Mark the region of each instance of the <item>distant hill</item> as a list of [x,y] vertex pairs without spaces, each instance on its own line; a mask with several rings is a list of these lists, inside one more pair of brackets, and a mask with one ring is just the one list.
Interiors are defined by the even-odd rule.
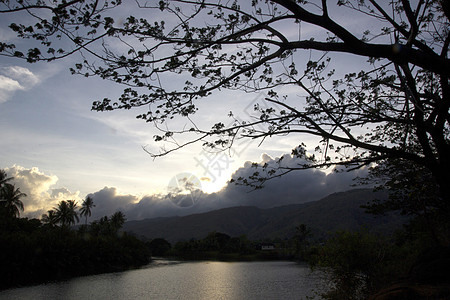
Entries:
[[316,238],[320,238],[328,233],[341,229],[356,230],[362,227],[366,227],[376,231],[388,233],[401,226],[405,219],[396,215],[377,217],[366,214],[360,206],[374,199],[383,199],[387,197],[385,193],[373,191],[369,189],[356,189],[332,194],[318,201],[284,206],[267,209],[262,209],[251,206],[231,207],[199,214],[195,214],[181,217],[172,217],[149,219],[138,221],[130,221],[125,223],[124,230],[133,232],[137,235],[151,239],[160,237],[172,242],[194,238],[198,239],[203,238],[210,232],[215,231],[225,233],[231,236],[245,235],[252,240],[257,240],[267,238],[289,238],[294,235],[296,226],[303,223],[312,228],[313,234]]

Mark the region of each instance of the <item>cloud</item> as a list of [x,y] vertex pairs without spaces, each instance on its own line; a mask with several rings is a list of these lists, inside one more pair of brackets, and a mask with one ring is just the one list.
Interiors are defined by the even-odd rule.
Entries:
[[[354,173],[336,173],[332,172],[328,175],[323,171],[316,169],[305,169],[291,172],[280,177],[269,180],[264,184],[264,188],[250,192],[248,187],[229,184],[220,193],[221,196],[231,202],[243,205],[254,205],[262,208],[266,208],[297,203],[302,203],[319,199],[332,193],[351,189],[352,179],[357,175]],[[278,167],[279,158],[273,158],[264,153],[257,169],[251,162],[247,162],[233,174],[232,178],[236,179],[240,177],[248,178],[256,171],[262,172],[261,166],[267,165],[269,169]],[[305,163],[302,159],[286,154],[282,156],[281,166],[289,168],[293,168]]]
[[24,88],[19,82],[6,76],[0,75],[0,90],[7,91],[7,92],[12,91],[19,90],[23,90]]
[[[92,211],[92,219],[97,219],[106,215],[110,215],[119,210],[123,211],[123,212],[128,210],[128,207],[132,205],[139,200],[137,196],[131,195],[122,195],[118,193],[116,187],[104,187],[104,188],[96,192],[89,194],[88,196],[92,197],[94,202],[95,207]],[[126,217],[129,219],[129,216]]]
[[[92,213],[92,219],[97,219],[103,216],[112,214],[118,210],[124,212],[128,220],[174,216],[181,216],[209,211],[222,208],[236,206],[256,206],[262,208],[268,208],[272,207],[318,200],[332,193],[343,191],[353,188],[353,178],[367,174],[365,169],[354,172],[332,172],[328,174],[320,170],[310,169],[309,170],[295,171],[281,177],[268,181],[263,189],[253,191],[251,188],[230,183],[219,192],[210,194],[195,190],[193,194],[186,194],[184,190],[179,194],[160,194],[138,197],[130,194],[126,195],[119,194],[115,187],[106,187],[97,192],[90,194],[96,206]],[[256,171],[251,162],[246,162],[242,167],[235,171],[233,178],[250,176]],[[296,166],[305,161],[289,155],[283,155],[283,166]],[[259,165],[267,164],[275,166],[278,160],[264,154]]]
[[24,205],[25,210],[23,215],[29,217],[39,217],[48,210],[55,206],[60,200],[69,200],[71,199],[79,201],[80,199],[79,192],[70,192],[66,187],[56,188],[52,188],[58,181],[58,177],[54,175],[48,175],[41,171],[37,167],[27,168],[15,165],[12,167],[4,169],[8,176],[14,178],[12,182],[22,192],[26,194],[27,196],[21,199]]
[[[92,215],[89,220],[95,220],[105,216],[109,216],[119,210],[123,212],[129,220],[186,215],[205,212],[217,209],[236,206],[256,206],[262,208],[267,208],[318,200],[332,193],[343,191],[353,188],[353,179],[358,176],[364,176],[368,173],[366,169],[350,172],[346,172],[338,168],[336,172],[326,173],[320,170],[311,169],[307,170],[295,171],[268,181],[263,189],[253,190],[249,187],[236,185],[231,182],[218,192],[210,194],[205,193],[198,189],[192,189],[190,194],[187,190],[173,191],[169,193],[140,196],[129,194],[122,194],[114,187],[106,187],[88,195],[93,198],[95,206],[92,210]],[[39,217],[49,209],[57,205],[59,201],[72,199],[81,204],[82,199],[78,192],[71,192],[67,187],[54,187],[58,181],[58,176],[46,174],[35,167],[29,169],[19,166],[4,169],[10,177],[14,177],[14,184],[28,195],[22,199],[25,207],[25,216],[32,217]],[[233,173],[232,178],[247,177],[251,176],[256,170],[251,162],[247,162]],[[305,161],[290,155],[284,155],[282,161],[284,167],[294,167]],[[264,153],[258,165],[276,166],[278,159]]]
[[11,66],[7,67],[0,67],[0,103],[6,102],[16,91],[21,90],[27,90],[31,88],[40,82],[39,78],[32,72],[28,69],[23,67],[17,66]]
[[211,201],[215,196],[203,193],[200,191],[196,191],[195,199],[191,199],[191,195],[181,194],[176,195],[172,194],[162,194],[148,195],[141,197],[129,194],[120,194],[115,187],[105,187],[99,191],[89,194],[93,199],[95,207],[92,211],[92,220],[100,218],[104,216],[108,216],[119,210],[125,213],[128,220],[174,216],[180,216],[203,212],[215,209],[220,208],[220,205],[211,205]]

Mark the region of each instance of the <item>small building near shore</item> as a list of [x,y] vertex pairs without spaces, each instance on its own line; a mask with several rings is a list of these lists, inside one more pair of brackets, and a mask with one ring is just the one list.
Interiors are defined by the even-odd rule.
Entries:
[[260,248],[262,251],[266,251],[275,250],[275,245],[271,243],[262,243],[261,245],[260,243]]

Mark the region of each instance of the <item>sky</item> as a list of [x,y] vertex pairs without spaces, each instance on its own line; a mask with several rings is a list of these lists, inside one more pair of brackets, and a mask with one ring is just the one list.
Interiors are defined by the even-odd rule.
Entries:
[[[272,138],[261,144],[257,141],[239,140],[231,151],[215,154],[205,151],[200,144],[195,144],[172,153],[164,157],[154,159],[142,148],[157,151],[158,147],[152,137],[159,132],[151,125],[135,118],[138,110],[105,112],[100,113],[91,111],[92,102],[107,97],[114,98],[121,92],[123,87],[97,78],[87,78],[70,74],[69,70],[80,58],[75,55],[67,59],[46,63],[31,64],[12,58],[0,57],[0,168],[15,178],[13,183],[28,195],[23,200],[25,208],[24,216],[39,217],[62,200],[74,199],[80,203],[88,195],[92,196],[95,204],[92,220],[122,210],[129,220],[196,213],[226,207],[242,205],[253,205],[264,208],[316,200],[331,193],[351,189],[355,175],[365,175],[365,170],[354,173],[336,173],[329,170],[308,170],[295,172],[267,183],[264,189],[251,192],[249,188],[226,183],[231,178],[253,173],[250,162],[274,163],[275,158],[285,156],[284,163],[294,166],[299,162],[288,154],[297,145],[304,141],[311,148],[315,147],[315,141],[307,136],[292,136]],[[213,95],[200,104],[200,113],[195,117],[199,124],[212,124],[220,118],[227,122],[226,115],[231,110],[238,118],[247,119],[252,113],[253,104],[261,102],[265,95],[261,93],[251,94],[240,92],[223,91]],[[10,20],[3,19],[0,25],[0,40],[23,44],[3,25]],[[179,188],[185,185],[183,179],[189,178],[188,183],[196,185],[195,193],[188,195]],[[346,64],[344,59],[337,64]]]

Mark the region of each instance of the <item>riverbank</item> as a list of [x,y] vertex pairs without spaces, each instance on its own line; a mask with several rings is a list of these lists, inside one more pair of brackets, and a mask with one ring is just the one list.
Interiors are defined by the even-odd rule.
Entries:
[[193,261],[201,261],[208,260],[230,262],[240,262],[263,261],[295,261],[297,260],[295,256],[291,254],[283,253],[279,251],[275,250],[269,251],[256,251],[253,253],[242,254],[240,253],[225,253],[218,251],[191,252],[179,253],[174,254],[170,252],[163,258],[169,259],[173,259]]
[[173,245],[161,238],[156,238],[146,244],[154,256],[166,257],[171,258],[187,260],[206,260],[229,261],[257,261],[280,260],[298,260],[301,256],[300,254],[304,252],[304,248],[300,247],[294,239],[277,242],[257,241],[250,241],[244,236],[236,237],[232,237],[226,234],[218,232],[212,232],[202,239],[192,239],[188,241],[180,241]]
[[131,235],[124,233],[97,234],[87,229],[74,231],[68,228],[52,227],[43,225],[40,220],[21,218],[0,222],[0,266],[0,290],[13,287],[65,280],[78,276],[121,271],[141,266],[150,263],[150,252],[143,242]]

